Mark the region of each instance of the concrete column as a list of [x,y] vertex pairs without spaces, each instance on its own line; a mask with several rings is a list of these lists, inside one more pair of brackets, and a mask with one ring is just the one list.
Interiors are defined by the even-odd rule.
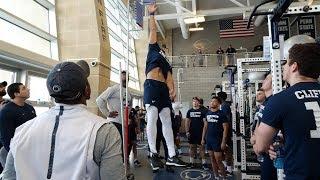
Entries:
[[58,31],[59,53],[60,59],[64,61],[74,61],[82,59],[88,61],[89,65],[93,61],[100,62],[95,66],[90,66],[91,73],[89,79],[92,91],[91,98],[87,103],[89,110],[96,114],[99,112],[95,102],[96,97],[110,85],[110,72],[111,50],[109,40],[104,2],[103,0],[56,0],[56,5],[57,25]]

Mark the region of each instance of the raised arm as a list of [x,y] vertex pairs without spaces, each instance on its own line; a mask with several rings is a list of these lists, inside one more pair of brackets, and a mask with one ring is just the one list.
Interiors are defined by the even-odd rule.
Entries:
[[155,3],[148,6],[148,11],[150,16],[149,25],[150,35],[149,40],[149,44],[153,44],[157,42],[157,37],[156,24],[154,16],[154,14],[157,9],[157,7]]

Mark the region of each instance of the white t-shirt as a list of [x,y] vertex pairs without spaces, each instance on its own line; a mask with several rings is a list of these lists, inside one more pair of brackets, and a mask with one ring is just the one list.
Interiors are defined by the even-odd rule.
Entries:
[[172,107],[174,111],[175,116],[176,115],[179,115],[179,110],[183,108],[182,104],[180,103],[182,102],[174,102],[173,104],[172,102]]
[[[121,124],[122,124],[121,116],[120,115],[121,110],[120,97],[120,86],[121,85],[117,84],[116,85],[109,87],[102,93],[100,95],[96,100],[97,105],[99,109],[105,117],[107,117],[108,122],[111,121],[111,122],[115,122]],[[112,112],[113,111],[117,111],[119,114],[118,116],[114,118],[108,117],[110,112]],[[126,93],[125,88],[122,87],[123,99],[123,105],[125,106],[126,104],[125,99],[126,99],[125,95]],[[130,93],[128,93],[128,106],[131,107],[132,105],[132,97]]]

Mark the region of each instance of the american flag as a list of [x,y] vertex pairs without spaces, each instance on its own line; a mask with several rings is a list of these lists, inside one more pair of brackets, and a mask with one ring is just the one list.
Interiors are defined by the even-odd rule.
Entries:
[[254,30],[253,23],[251,23],[251,25],[249,29],[245,28],[247,27],[248,20],[238,19],[228,19],[224,20],[220,20],[219,22],[220,28],[219,35],[220,33],[220,38],[229,38],[238,37],[253,36],[254,34]]

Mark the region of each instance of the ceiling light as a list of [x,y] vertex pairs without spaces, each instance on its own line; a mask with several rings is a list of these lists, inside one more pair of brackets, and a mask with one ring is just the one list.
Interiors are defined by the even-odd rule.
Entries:
[[198,17],[186,18],[185,17],[184,21],[186,24],[190,24],[195,23],[204,22],[205,20],[204,16],[196,16]]
[[201,31],[205,29],[202,27],[196,27],[194,28],[189,28],[189,31]]

